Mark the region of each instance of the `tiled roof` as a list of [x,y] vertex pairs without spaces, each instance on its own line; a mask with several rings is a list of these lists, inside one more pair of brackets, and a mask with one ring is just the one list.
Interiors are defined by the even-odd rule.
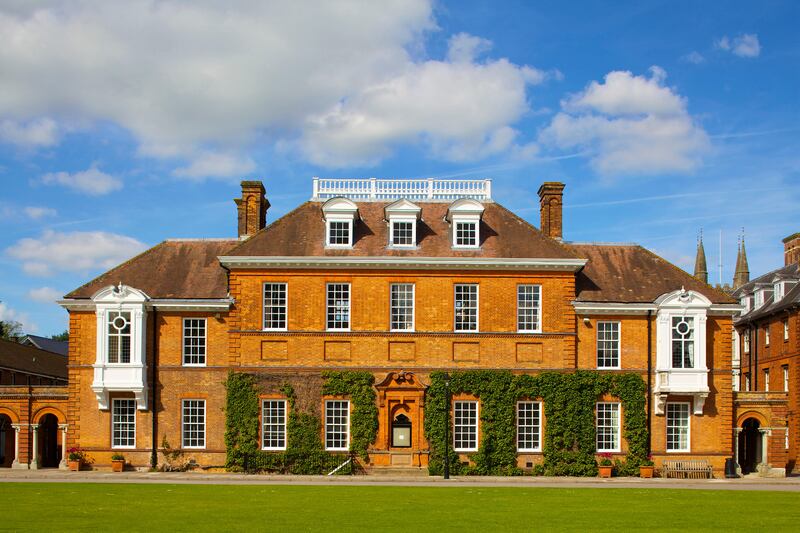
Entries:
[[67,360],[64,356],[30,346],[23,345],[13,341],[0,340],[0,366],[20,372],[34,374],[67,380]]
[[714,303],[725,304],[738,302],[722,292],[697,280],[693,276],[639,245],[625,244],[569,244],[577,256],[588,259],[588,263],[577,276],[576,283],[577,300],[585,302],[644,303],[652,302],[663,294],[683,288],[701,293]]
[[232,256],[259,256],[276,257],[295,256],[316,257],[357,256],[366,257],[387,256],[410,257],[454,257],[572,259],[577,258],[568,247],[541,233],[538,229],[497,203],[486,203],[480,227],[481,247],[474,250],[453,250],[449,224],[445,219],[450,203],[420,202],[421,218],[417,225],[418,245],[412,249],[388,248],[388,226],[385,220],[384,209],[389,202],[359,202],[352,249],[325,249],[325,225],[320,202],[306,202],[283,217],[277,220],[225,255]]
[[68,341],[60,341],[35,335],[27,334],[22,342],[44,350],[66,356],[68,355]]
[[170,240],[161,243],[105,273],[79,288],[67,294],[65,298],[89,298],[101,288],[120,283],[131,286],[143,291],[151,298],[169,298],[190,299],[223,298],[227,296],[227,275],[216,257],[226,254],[239,240]]
[[758,286],[768,285],[771,290],[773,280],[777,279],[795,282],[793,287],[789,286],[783,297],[777,301],[774,300],[774,293],[770,290],[766,293],[763,305],[744,314],[736,321],[737,324],[754,320],[800,305],[800,265],[795,263],[779,268],[757,277],[740,287],[733,294],[737,299],[747,294],[751,294]]

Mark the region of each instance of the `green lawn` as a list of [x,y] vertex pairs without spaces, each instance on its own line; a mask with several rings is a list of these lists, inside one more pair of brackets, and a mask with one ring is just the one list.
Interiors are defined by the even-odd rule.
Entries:
[[488,530],[546,531],[554,530],[748,530],[798,530],[800,522],[800,494],[791,492],[624,489],[582,489],[457,487],[171,485],[52,483],[0,483],[0,530],[51,531],[253,531],[257,530],[388,531],[457,531],[461,533]]

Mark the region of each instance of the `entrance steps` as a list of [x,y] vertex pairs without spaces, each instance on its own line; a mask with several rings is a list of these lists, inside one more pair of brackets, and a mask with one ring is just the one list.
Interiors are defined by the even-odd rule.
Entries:
[[365,474],[369,476],[374,476],[378,477],[382,476],[387,477],[427,477],[429,476],[427,467],[399,466],[372,466],[364,469]]

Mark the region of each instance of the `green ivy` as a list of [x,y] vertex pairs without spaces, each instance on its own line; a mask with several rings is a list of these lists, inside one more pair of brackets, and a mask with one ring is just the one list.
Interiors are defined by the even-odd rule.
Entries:
[[350,423],[350,451],[358,455],[366,462],[369,458],[367,451],[369,447],[375,440],[378,429],[378,409],[376,403],[376,395],[374,387],[374,377],[372,373],[365,371],[325,371],[322,375],[325,380],[323,387],[323,394],[325,395],[349,397],[352,403]]
[[595,404],[600,396],[607,393],[619,399],[623,407],[625,423],[623,435],[629,445],[626,461],[617,463],[618,475],[631,475],[648,456],[644,381],[637,374],[612,374],[588,371],[569,373],[545,372],[538,375],[515,375],[508,371],[475,370],[454,372],[450,377],[450,394],[466,393],[480,398],[481,441],[478,451],[470,456],[473,466],[461,464],[452,448],[452,442],[445,439],[447,401],[443,372],[433,372],[426,397],[425,433],[430,444],[429,471],[433,476],[443,473],[445,445],[450,449],[450,471],[454,474],[501,475],[517,475],[522,473],[516,463],[516,402],[522,399],[542,399],[547,422],[543,452],[544,462],[534,472],[557,476],[594,476],[597,472],[595,457]]
[[[226,467],[232,471],[257,472],[273,472],[297,474],[318,474],[327,473],[346,461],[348,455],[327,453],[321,441],[322,427],[319,415],[302,411],[298,408],[294,387],[289,383],[283,383],[278,389],[287,399],[289,410],[287,422],[287,449],[283,452],[261,451],[259,440],[260,411],[259,388],[257,376],[245,373],[230,372],[225,383],[227,392],[225,441],[227,453]],[[367,459],[367,447],[374,441],[378,426],[378,419],[373,376],[366,372],[325,372],[322,394],[348,396],[352,402],[351,425],[351,451]],[[339,472],[352,473],[353,463]]]

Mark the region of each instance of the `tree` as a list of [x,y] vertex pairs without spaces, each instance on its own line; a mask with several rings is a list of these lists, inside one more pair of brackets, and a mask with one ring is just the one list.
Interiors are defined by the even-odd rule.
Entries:
[[68,341],[69,339],[69,330],[65,330],[61,333],[57,334],[50,337],[52,340],[61,341]]
[[11,320],[0,321],[0,339],[14,341],[18,341],[23,335],[22,324],[19,322]]

